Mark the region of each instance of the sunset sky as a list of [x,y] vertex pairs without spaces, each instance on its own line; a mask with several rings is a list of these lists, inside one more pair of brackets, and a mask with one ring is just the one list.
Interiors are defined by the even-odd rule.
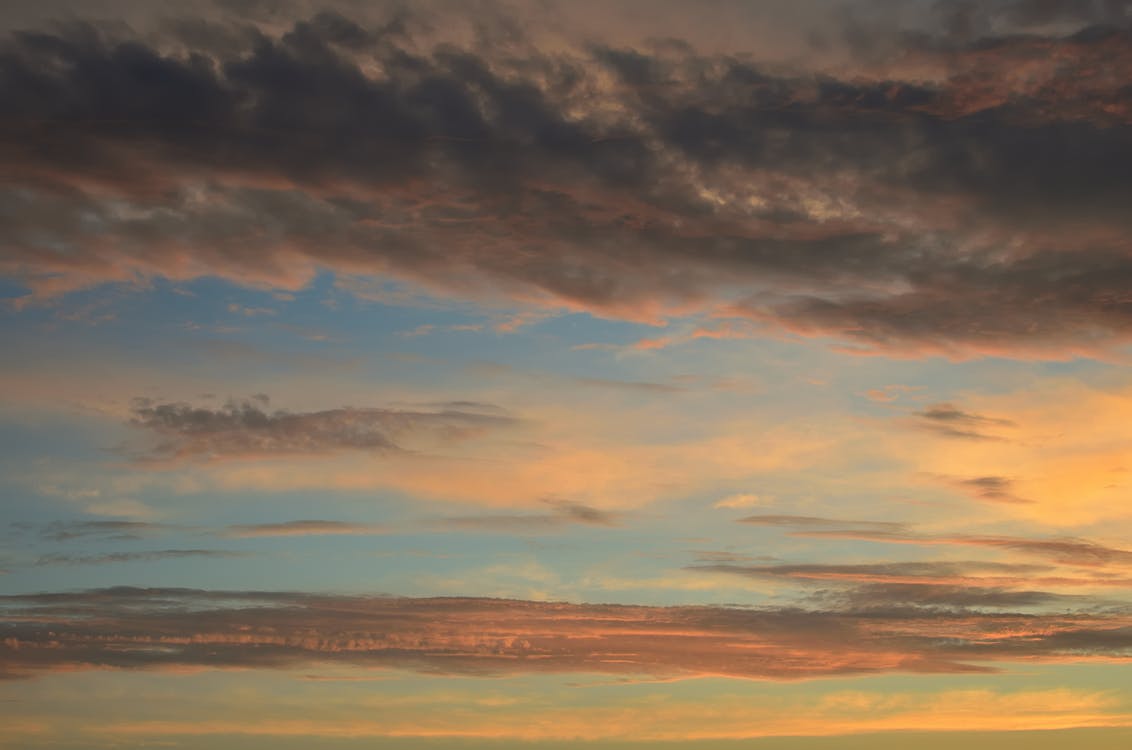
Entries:
[[160,747],[195,749],[515,748],[832,750],[1132,748],[1132,3],[1121,0],[599,0],[363,2],[308,0],[8,0],[0,13],[0,747],[13,750]]

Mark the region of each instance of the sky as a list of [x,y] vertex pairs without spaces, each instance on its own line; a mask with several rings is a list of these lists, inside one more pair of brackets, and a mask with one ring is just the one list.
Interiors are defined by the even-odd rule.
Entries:
[[323,0],[9,0],[0,13],[0,748],[185,748],[767,750],[1132,747],[1132,172],[1132,3],[1121,0],[601,0],[354,2]]

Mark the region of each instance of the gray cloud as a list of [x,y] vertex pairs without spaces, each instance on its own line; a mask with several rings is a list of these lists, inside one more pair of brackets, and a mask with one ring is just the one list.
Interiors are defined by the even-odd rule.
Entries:
[[[462,47],[420,44],[412,15],[359,23],[327,11],[293,23],[285,30],[184,24],[159,47],[119,29],[81,25],[11,33],[0,44],[0,157],[8,167],[0,184],[0,272],[22,279],[42,299],[95,283],[159,276],[181,279],[212,275],[243,283],[297,289],[321,270],[407,282],[443,296],[585,310],[609,317],[655,321],[690,312],[733,316],[883,352],[1061,357],[1094,352],[1132,339],[1132,314],[1126,292],[1132,269],[1125,246],[1132,189],[1123,167],[1132,157],[1132,103],[1122,82],[1132,74],[1127,16],[1068,3],[999,3],[986,21],[957,19],[943,35],[896,30],[843,74],[763,67],[741,57],[697,52],[684,43],[632,49],[593,41],[551,56],[513,27]],[[1051,19],[1094,26],[1044,32]],[[1024,83],[1008,73],[1023,60],[1031,67]],[[902,67],[936,74],[902,78]],[[954,436],[983,434],[960,424]]]
[[[914,415],[918,427],[946,437],[971,440],[988,440],[995,441],[1005,439],[993,432],[996,428],[1013,427],[1014,423],[1009,420],[982,415],[964,411],[949,403],[943,403],[930,406]],[[984,478],[990,481],[997,478]]]
[[372,408],[345,408],[303,413],[268,411],[266,396],[255,399],[229,403],[222,407],[196,407],[183,403],[155,403],[142,399],[135,402],[131,424],[147,431],[159,440],[142,457],[148,460],[165,460],[257,457],[296,454],[324,454],[353,450],[385,452],[402,450],[401,441],[423,436],[446,441],[468,439],[490,430],[516,424],[515,419],[496,413],[446,409],[429,412]]
[[989,475],[977,477],[950,480],[952,484],[965,491],[977,499],[1003,503],[1029,503],[1033,501],[1019,497],[1013,493],[1013,480],[1000,476]]

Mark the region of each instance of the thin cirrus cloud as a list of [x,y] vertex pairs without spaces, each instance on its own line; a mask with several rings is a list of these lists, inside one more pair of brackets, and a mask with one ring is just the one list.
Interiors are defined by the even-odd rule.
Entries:
[[550,507],[550,513],[490,514],[444,518],[432,523],[438,529],[456,529],[506,533],[534,533],[557,530],[569,525],[614,526],[620,523],[620,514],[575,502],[547,499],[545,503]]
[[941,612],[965,610],[985,612],[1035,610],[1043,613],[1060,606],[1084,613],[1127,611],[1118,600],[1096,597],[1096,590],[1119,592],[1132,588],[1132,577],[1125,571],[1080,571],[1066,574],[1051,566],[987,561],[927,561],[860,563],[798,563],[752,564],[726,560],[710,561],[701,556],[700,563],[685,568],[693,572],[739,576],[771,583],[785,583],[810,588],[801,599],[843,612],[902,613],[907,616],[937,617]]
[[1059,564],[1087,567],[1132,566],[1132,551],[1110,546],[1089,540],[1069,537],[1053,538],[1034,538],[1005,535],[953,534],[945,535],[917,534],[907,523],[851,520],[785,515],[755,515],[737,519],[739,523],[790,528],[792,535],[823,538],[840,538],[885,543],[931,546],[966,546],[1008,550],[1043,558]]
[[1132,646],[1132,620],[1121,614],[991,614],[968,608],[937,608],[931,618],[894,606],[855,611],[792,608],[755,610],[720,607],[663,607],[553,603],[495,599],[354,597],[316,594],[118,588],[75,593],[15,595],[0,598],[6,629],[0,652],[0,676],[15,678],[74,668],[173,669],[187,667],[280,668],[319,663],[411,669],[432,673],[475,675],[578,672],[685,677],[712,675],[754,679],[796,679],[860,673],[911,672],[957,673],[994,671],[988,662],[1123,660]]
[[239,524],[227,526],[221,535],[238,538],[283,537],[306,536],[350,535],[358,536],[386,534],[392,532],[389,527],[379,524],[367,524],[328,520],[294,520],[294,521],[254,524]]
[[39,566],[57,565],[80,566],[96,565],[116,563],[143,562],[192,558],[236,558],[245,556],[249,553],[226,550],[200,549],[168,549],[160,550],[117,552],[88,555],[60,554],[52,554],[39,557],[35,564]]
[[795,535],[829,538],[841,538],[886,543],[928,546],[969,546],[1012,551],[1046,559],[1059,564],[1085,567],[1122,566],[1132,566],[1132,551],[1100,544],[1092,541],[1072,538],[1055,538],[1039,539],[1000,535],[919,535],[907,532],[846,528],[828,528],[824,529],[799,529]]
[[969,440],[983,440],[998,441],[1006,439],[995,431],[1005,428],[1015,427],[1014,423],[1009,420],[965,411],[949,403],[934,404],[914,414],[916,426],[945,437]]
[[847,563],[799,563],[764,565],[744,565],[718,564],[693,566],[691,570],[735,574],[753,578],[776,579],[810,582],[856,583],[889,583],[915,585],[986,585],[1021,584],[1029,580],[1036,580],[1035,575],[1052,569],[1043,566],[989,561],[912,561],[908,562]]
[[142,461],[166,461],[257,458],[292,455],[325,455],[349,451],[397,452],[405,449],[404,442],[422,438],[445,441],[470,439],[490,430],[514,425],[518,420],[492,411],[445,408],[434,411],[417,411],[375,408],[343,408],[312,412],[269,411],[267,397],[231,402],[219,408],[196,406],[184,403],[157,403],[144,399],[136,399],[130,424],[151,434],[157,441],[139,456]]
[[880,533],[889,533],[901,531],[907,528],[906,524],[895,522],[842,520],[819,517],[782,514],[757,514],[736,519],[735,522],[759,526],[765,526],[810,529],[846,529]]
[[[852,348],[915,355],[1053,357],[1103,351],[1132,339],[1124,297],[1132,266],[1124,247],[1131,194],[1123,166],[1132,156],[1132,115],[1122,83],[1132,72],[1126,16],[1074,14],[1071,26],[1054,31],[1029,23],[1035,13],[984,14],[981,35],[901,30],[878,25],[843,70],[784,69],[676,43],[650,49],[580,42],[552,57],[512,26],[508,45],[436,45],[418,34],[430,21],[424,9],[391,25],[322,12],[282,29],[167,24],[162,43],[130,32],[82,27],[8,34],[2,41],[0,157],[8,167],[0,185],[0,272],[21,279],[39,301],[102,282],[217,276],[239,283],[296,291],[325,269],[341,278],[388,277],[441,295],[652,322],[702,313],[800,334],[829,337]],[[1025,64],[1024,86],[1010,71]],[[916,63],[900,70],[885,59]]]
[[179,527],[172,525],[152,522],[132,521],[99,520],[70,522],[57,521],[48,524],[40,530],[40,535],[46,539],[59,542],[90,538],[120,541],[140,539],[152,534],[173,530]]
[[1058,564],[1083,567],[1132,566],[1132,551],[1103,544],[1091,540],[1068,537],[1052,538],[1036,538],[1006,535],[953,534],[937,535],[916,533],[907,523],[850,520],[803,516],[779,515],[756,515],[738,519],[738,523],[789,528],[794,536],[847,539],[883,543],[929,546],[964,546],[1006,550],[1042,558]]

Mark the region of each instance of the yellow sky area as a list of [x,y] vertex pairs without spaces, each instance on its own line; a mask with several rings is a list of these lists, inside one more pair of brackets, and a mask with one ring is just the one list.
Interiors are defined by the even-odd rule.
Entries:
[[1132,422],[1132,387],[1104,390],[1070,382],[1050,382],[1001,397],[972,396],[956,403],[963,411],[1013,423],[959,425],[987,435],[987,439],[956,438],[925,432],[892,444],[912,470],[920,472],[922,481],[934,484],[981,477],[1000,477],[1010,482],[1010,493],[1023,502],[999,502],[989,499],[973,499],[994,514],[1059,527],[1132,519],[1132,507],[1127,502],[1132,486],[1132,445],[1129,441],[1129,426]]
[[638,442],[619,442],[598,429],[599,425],[576,425],[576,430],[557,426],[550,435],[531,434],[529,443],[492,440],[480,445],[458,446],[441,453],[378,457],[367,455],[346,456],[331,460],[234,462],[219,462],[207,468],[211,480],[224,489],[285,491],[299,489],[371,490],[384,488],[436,499],[463,501],[485,506],[536,507],[540,498],[558,498],[605,508],[635,508],[663,499],[710,493],[713,498],[730,483],[743,481],[767,472],[805,469],[834,444],[832,438],[787,427],[768,427],[753,421],[724,426],[727,431],[693,441],[650,443],[641,435]]
[[[857,691],[837,692],[812,700],[727,695],[692,701],[656,694],[632,700],[594,705],[553,705],[544,698],[516,696],[506,700],[487,700],[472,694],[429,694],[403,699],[375,698],[346,712],[343,705],[334,705],[321,717],[286,712],[258,703],[254,693],[246,693],[222,715],[210,712],[208,718],[126,719],[62,721],[46,731],[120,739],[124,742],[187,735],[301,736],[331,738],[441,737],[534,741],[547,740],[583,740],[684,741],[795,736],[832,736],[895,731],[1005,731],[1132,726],[1132,713],[1111,693],[1053,689],[1005,693],[986,690],[957,690],[929,693],[893,694]],[[30,734],[43,734],[44,726],[29,721],[25,730]]]

